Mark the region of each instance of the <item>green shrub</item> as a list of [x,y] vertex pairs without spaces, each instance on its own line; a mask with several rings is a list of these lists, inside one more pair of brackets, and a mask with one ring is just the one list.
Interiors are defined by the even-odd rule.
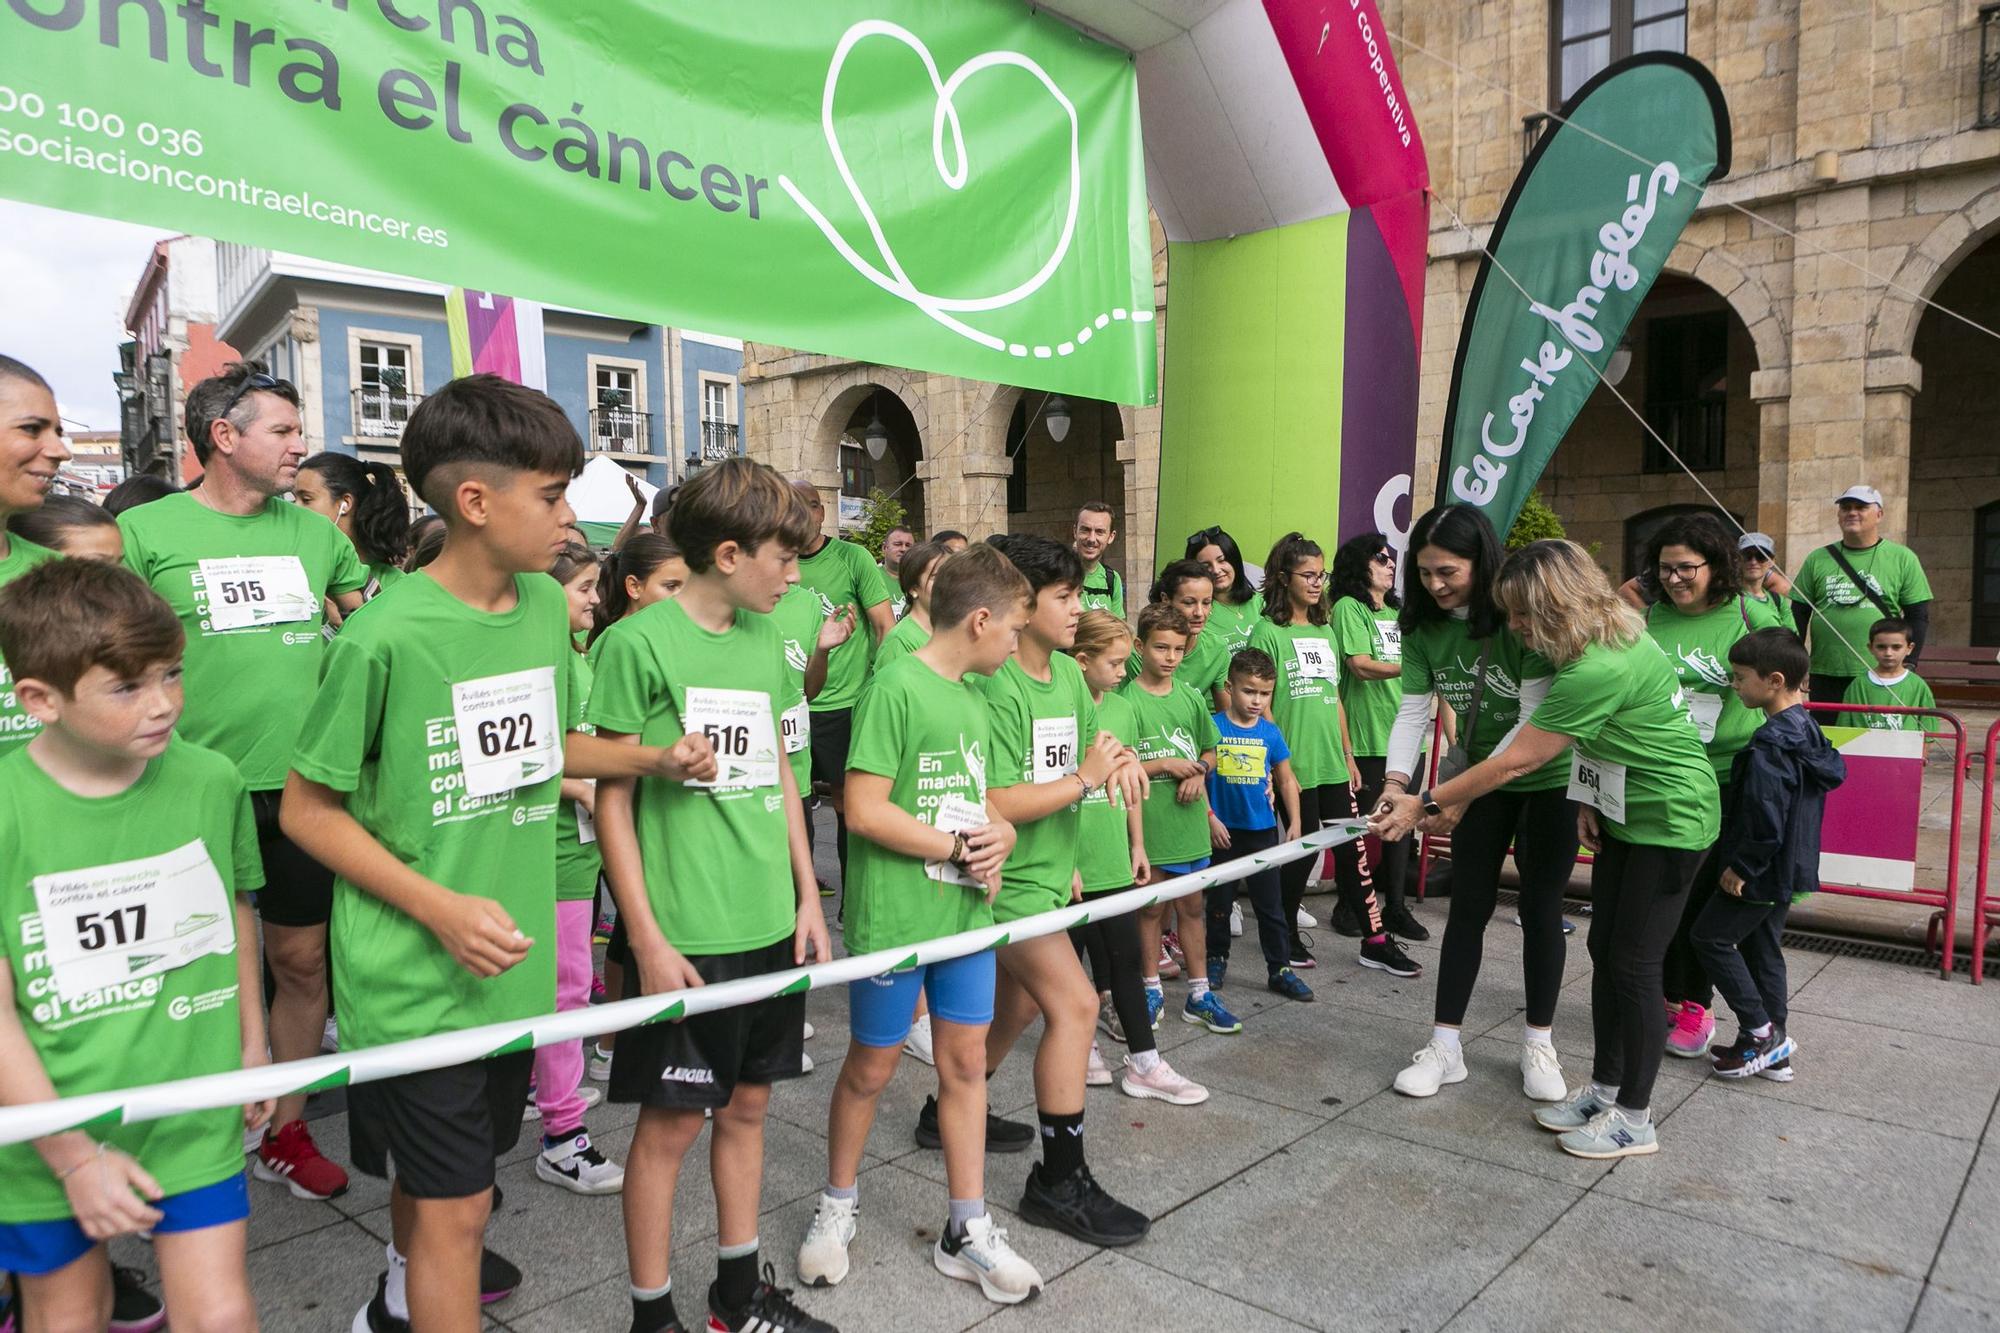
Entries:
[[853,539],[865,547],[877,562],[881,561],[883,548],[890,531],[905,524],[906,512],[902,504],[879,488],[871,489],[863,504],[864,523]]

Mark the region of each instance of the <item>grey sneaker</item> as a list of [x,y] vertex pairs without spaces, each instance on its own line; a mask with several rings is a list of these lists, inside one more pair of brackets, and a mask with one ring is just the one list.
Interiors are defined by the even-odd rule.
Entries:
[[1591,1083],[1585,1083],[1561,1101],[1534,1111],[1534,1119],[1541,1128],[1552,1132],[1563,1133],[1583,1128],[1594,1117],[1609,1109],[1611,1104],[1599,1097]]
[[1649,1118],[1643,1123],[1630,1119],[1624,1109],[1614,1105],[1592,1118],[1584,1127],[1561,1134],[1558,1144],[1566,1153],[1595,1161],[1658,1153],[1656,1130]]

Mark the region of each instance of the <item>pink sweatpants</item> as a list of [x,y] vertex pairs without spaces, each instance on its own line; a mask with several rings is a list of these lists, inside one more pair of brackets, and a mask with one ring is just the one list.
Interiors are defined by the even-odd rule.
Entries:
[[[537,1048],[535,1056],[536,1103],[542,1114],[542,1133],[554,1139],[574,1135],[584,1121],[585,1105],[578,1093],[584,1070],[582,1039]],[[593,903],[588,900],[556,902],[556,1008],[560,1012],[583,1008],[589,1004],[593,968],[592,963]]]

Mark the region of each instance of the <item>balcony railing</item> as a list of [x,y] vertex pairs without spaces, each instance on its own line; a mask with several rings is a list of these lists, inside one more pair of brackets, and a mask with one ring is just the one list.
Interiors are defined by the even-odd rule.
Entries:
[[352,433],[356,438],[375,439],[399,439],[410,416],[423,400],[423,395],[394,389],[362,387],[352,390]]
[[590,448],[595,451],[634,454],[648,454],[652,452],[650,429],[650,413],[625,407],[601,406],[589,412]]
[[738,440],[739,428],[737,423],[705,420],[700,423],[701,437],[700,459],[704,462],[718,461],[734,457],[738,452]]
[[1980,51],[1978,71],[1978,98],[1975,128],[2000,128],[2000,2],[1982,5],[1978,12]]

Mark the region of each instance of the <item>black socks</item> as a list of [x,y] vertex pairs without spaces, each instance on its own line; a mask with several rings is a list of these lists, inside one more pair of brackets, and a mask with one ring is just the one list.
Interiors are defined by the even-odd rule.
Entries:
[[1082,1132],[1083,1112],[1068,1114],[1054,1114],[1038,1111],[1043,1152],[1043,1180],[1048,1183],[1056,1183],[1067,1179],[1085,1164]]

